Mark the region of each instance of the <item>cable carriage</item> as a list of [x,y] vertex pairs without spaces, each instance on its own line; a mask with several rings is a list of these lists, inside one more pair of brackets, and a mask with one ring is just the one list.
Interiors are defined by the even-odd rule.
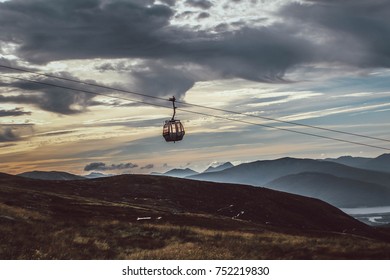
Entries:
[[176,100],[174,96],[168,100],[172,101],[173,107],[173,115],[171,119],[172,120],[166,120],[163,127],[163,136],[167,143],[168,142],[173,142],[180,141],[184,138],[185,132],[184,127],[180,121],[181,120],[175,120],[176,109],[175,102]]

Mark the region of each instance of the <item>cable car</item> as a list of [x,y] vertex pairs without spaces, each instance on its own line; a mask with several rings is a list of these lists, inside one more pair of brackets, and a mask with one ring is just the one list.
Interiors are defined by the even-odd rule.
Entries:
[[173,142],[180,141],[184,138],[185,132],[184,127],[180,121],[181,120],[175,120],[176,109],[175,102],[176,100],[174,96],[168,100],[172,101],[173,107],[173,115],[171,119],[172,120],[166,120],[163,127],[163,136],[167,143],[168,142]]

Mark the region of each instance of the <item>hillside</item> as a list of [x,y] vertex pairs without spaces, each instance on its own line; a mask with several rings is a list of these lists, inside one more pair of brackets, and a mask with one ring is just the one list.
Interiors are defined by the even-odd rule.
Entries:
[[68,181],[44,181],[27,179],[15,176],[1,175],[0,183],[0,259],[134,259],[146,258],[191,259],[196,258],[231,259],[350,258],[390,258],[389,237],[384,230],[375,229],[361,223],[326,203],[318,200],[257,187],[196,181],[159,176],[125,175],[97,179]]
[[380,185],[344,178],[334,176],[329,174],[304,172],[302,173],[284,176],[266,184],[267,187],[273,189],[306,196],[320,199],[329,203],[337,207],[344,208],[371,207],[378,206],[388,206],[390,199],[390,188]]
[[57,171],[34,171],[30,172],[25,172],[17,175],[26,178],[44,180],[82,180],[87,178],[84,178],[84,177],[65,172]]

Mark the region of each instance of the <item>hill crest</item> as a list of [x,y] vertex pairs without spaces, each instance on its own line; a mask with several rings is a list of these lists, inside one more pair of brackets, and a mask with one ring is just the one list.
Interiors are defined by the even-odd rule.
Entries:
[[18,176],[26,178],[42,180],[82,180],[86,179],[86,178],[66,172],[60,171],[33,171],[29,172],[25,172],[16,175]]

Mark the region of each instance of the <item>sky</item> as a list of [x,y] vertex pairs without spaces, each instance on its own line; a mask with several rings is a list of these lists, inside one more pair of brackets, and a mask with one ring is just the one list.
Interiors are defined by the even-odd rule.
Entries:
[[[236,164],[250,161],[283,157],[322,158],[346,155],[372,157],[389,152],[389,142],[336,133],[297,125],[257,118],[262,117],[360,134],[390,140],[390,2],[385,0],[342,0],[338,1],[312,0],[289,1],[285,0],[155,0],[0,0],[0,65],[13,67],[88,83],[89,85],[16,71],[0,67],[0,172],[14,174],[35,170],[56,170],[82,174],[101,172],[113,174],[163,172],[175,167],[202,171],[210,165],[230,161]],[[171,119],[172,112],[168,99],[172,95],[182,102],[245,113],[240,115],[180,104],[176,116],[185,126],[186,134],[182,142],[166,143],[161,134],[164,120]],[[281,130],[274,127],[361,143],[386,148],[381,149]],[[91,83],[152,96],[148,97],[96,87]],[[48,83],[83,90],[77,91],[47,85]],[[150,103],[163,106],[153,106],[135,101]],[[166,102],[151,97],[164,98]],[[41,82],[36,84],[25,79]],[[195,111],[191,113],[179,109]]]

